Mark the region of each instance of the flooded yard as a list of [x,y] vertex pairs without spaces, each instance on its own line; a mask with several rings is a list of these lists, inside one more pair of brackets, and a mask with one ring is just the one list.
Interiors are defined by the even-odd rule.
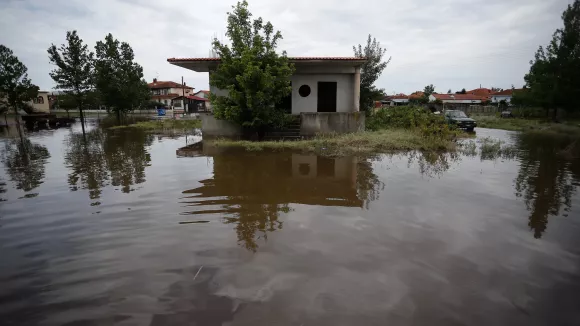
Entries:
[[186,137],[162,137],[135,130],[108,131],[93,127],[84,140],[79,126],[29,134],[23,142],[5,129],[0,149],[0,325],[473,325],[580,325],[580,200],[579,195],[580,161],[562,157],[557,140],[491,129],[477,129],[477,138],[493,137],[516,147],[512,155],[411,153],[337,158],[285,152],[239,152],[208,150],[196,157],[179,157],[175,151],[186,145]]

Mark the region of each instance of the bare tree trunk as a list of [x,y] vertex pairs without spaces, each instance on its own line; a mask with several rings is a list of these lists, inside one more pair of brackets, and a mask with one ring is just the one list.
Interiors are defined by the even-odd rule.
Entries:
[[553,113],[552,120],[555,122],[559,121],[558,120],[558,109],[556,108],[554,108]]

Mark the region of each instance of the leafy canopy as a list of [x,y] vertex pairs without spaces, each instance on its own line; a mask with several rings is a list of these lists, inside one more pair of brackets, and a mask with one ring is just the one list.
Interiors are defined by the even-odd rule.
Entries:
[[222,60],[216,70],[210,73],[210,84],[215,87],[227,91],[227,95],[220,95],[212,93],[210,97],[216,118],[230,121],[246,127],[257,128],[282,125],[285,120],[284,110],[276,106],[287,96],[291,93],[290,78],[295,68],[289,63],[285,50],[280,55],[276,51],[278,41],[283,38],[279,31],[274,32],[274,26],[269,22],[264,23],[262,18],[252,20],[247,1],[242,1],[233,6],[233,11],[228,13],[226,36],[230,39],[231,45],[223,43],[215,38],[213,42],[213,50]]
[[101,103],[113,111],[119,113],[125,113],[139,106],[148,101],[150,97],[150,93],[146,82],[143,78],[143,68],[138,64],[134,62],[134,52],[128,43],[119,41],[113,38],[112,34],[108,34],[103,41],[98,41],[95,47],[96,55],[95,64],[95,75],[94,79],[96,89],[101,97]]
[[10,107],[15,110],[22,109],[26,109],[29,107],[27,103],[37,96],[39,88],[31,82],[27,74],[27,67],[14,55],[12,50],[3,45],[0,45],[0,111],[7,111]]
[[567,111],[572,111],[580,109],[578,105],[578,94],[580,94],[580,0],[576,0],[570,4],[561,16],[564,24],[563,28],[557,29],[553,35],[552,41],[545,48],[540,46],[535,55],[535,59],[530,62],[531,66],[528,74],[524,78],[529,89],[526,95],[519,99],[546,108],[554,108],[554,115],[559,107]]
[[359,43],[358,47],[353,46],[353,50],[356,57],[363,57],[368,60],[361,66],[360,93],[360,109],[366,111],[370,110],[373,106],[373,98],[377,90],[374,84],[388,64],[391,60],[390,56],[387,61],[383,61],[383,57],[386,52],[386,49],[382,48],[379,42],[369,34],[368,36],[367,43],[364,48]]
[[56,89],[62,90],[65,94],[70,95],[69,101],[73,101],[73,105],[82,109],[82,104],[88,91],[93,88],[92,79],[92,69],[93,53],[89,52],[88,47],[78,35],[76,30],[66,32],[66,38],[67,44],[63,44],[59,47],[53,44],[48,49],[50,63],[56,66],[49,74],[56,84]]

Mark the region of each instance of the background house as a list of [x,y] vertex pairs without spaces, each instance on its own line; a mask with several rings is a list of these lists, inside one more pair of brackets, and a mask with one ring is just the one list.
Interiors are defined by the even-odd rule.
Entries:
[[385,104],[389,106],[407,105],[409,102],[409,96],[406,95],[401,93],[401,94],[391,96],[387,96],[385,100]]
[[[172,99],[181,96],[185,93],[186,96],[191,94],[195,88],[189,86],[171,81],[158,81],[157,79],[153,79],[153,82],[148,84],[148,86],[151,91],[151,100],[153,101],[160,102],[168,106],[172,106],[173,104]],[[183,103],[180,102],[180,108],[183,108]]]
[[498,103],[502,101],[503,100],[505,100],[507,104],[510,104],[513,96],[514,92],[519,91],[515,89],[509,89],[503,91],[497,92],[491,95],[491,102],[494,103]]
[[50,111],[49,92],[45,91],[39,91],[37,97],[32,100],[32,101],[28,103],[34,108],[34,112],[39,113],[49,113]]
[[[172,99],[172,104],[174,108],[178,110],[183,108],[185,113],[191,113],[206,112],[210,110],[206,105],[209,101],[209,99],[196,96],[192,95],[186,95],[185,97],[181,96],[175,97],[177,98]],[[185,103],[185,106],[182,104]]]

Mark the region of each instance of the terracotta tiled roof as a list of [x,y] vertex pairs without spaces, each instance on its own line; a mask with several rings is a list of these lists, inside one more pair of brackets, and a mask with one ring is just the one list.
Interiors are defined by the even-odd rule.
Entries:
[[512,96],[516,91],[520,91],[522,89],[506,89],[508,90],[499,91],[501,92],[496,92],[490,95],[497,95],[502,96],[500,95],[508,96]]
[[[294,61],[322,60],[327,61],[365,61],[367,58],[355,57],[288,57],[289,60]],[[193,62],[202,61],[211,61],[218,62],[222,59],[218,58],[168,58],[167,61],[170,62],[178,62],[189,61]]]
[[424,96],[424,92],[420,91],[416,91],[418,92],[415,92],[409,95],[410,100],[412,98],[420,98]]
[[[185,98],[193,100],[204,101],[209,101],[209,99],[196,96],[190,95],[186,95]],[[181,96],[179,96],[173,99],[179,98],[183,97]]]
[[155,81],[157,82],[148,83],[148,87],[151,89],[170,88],[177,88],[194,89],[193,87],[185,86],[182,87],[182,84],[171,81]]
[[476,95],[485,96],[492,94],[492,93],[491,89],[483,88],[478,88],[473,90],[467,91],[468,94]]
[[387,99],[409,99],[409,96],[408,96],[404,94],[397,94],[399,95],[388,96]]
[[432,94],[436,99],[443,100],[477,100],[484,101],[488,99],[488,97],[486,96],[482,96],[470,94]]

